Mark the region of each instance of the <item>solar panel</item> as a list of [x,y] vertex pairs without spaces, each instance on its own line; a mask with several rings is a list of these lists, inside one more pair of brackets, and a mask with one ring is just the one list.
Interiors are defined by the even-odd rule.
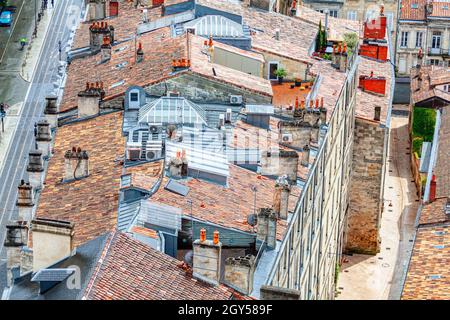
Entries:
[[164,188],[166,188],[165,189],[180,195],[185,196],[187,195],[189,191],[189,187],[187,187],[171,179],[170,179]]
[[68,277],[75,272],[75,269],[60,269],[54,268],[56,269],[42,269],[37,272],[30,281],[39,282],[45,281],[52,282],[60,282],[64,280]]

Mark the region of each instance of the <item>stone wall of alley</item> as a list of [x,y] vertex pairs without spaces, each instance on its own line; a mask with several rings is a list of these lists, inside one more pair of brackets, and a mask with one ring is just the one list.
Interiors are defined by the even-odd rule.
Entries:
[[370,254],[376,254],[379,250],[379,232],[380,222],[383,205],[382,199],[383,181],[384,169],[383,171],[385,143],[385,128],[374,122],[356,118],[355,123],[354,148],[353,157],[353,171],[350,186],[350,201],[348,215],[347,238],[345,250],[347,252]]

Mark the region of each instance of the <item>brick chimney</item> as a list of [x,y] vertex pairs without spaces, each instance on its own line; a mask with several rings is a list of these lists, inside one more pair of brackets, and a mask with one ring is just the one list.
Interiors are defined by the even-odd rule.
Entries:
[[30,222],[32,218],[33,209],[34,203],[34,193],[33,188],[29,183],[25,183],[25,181],[21,179],[21,183],[18,187],[18,199],[16,203],[18,210],[18,214],[19,220],[24,221]]
[[309,144],[312,129],[312,125],[309,121],[310,117],[312,117],[314,113],[318,119],[321,114],[306,111],[304,120],[288,120],[279,122],[280,138],[280,144],[293,148],[302,148],[305,144]]
[[436,181],[436,177],[434,173],[432,176],[432,179],[430,183],[429,201],[430,202],[432,202],[436,200],[436,188],[437,184]]
[[42,151],[44,157],[46,157],[50,155],[50,147],[52,138],[51,136],[51,132],[50,125],[48,121],[44,119],[44,120],[39,121],[36,126],[37,130],[36,141],[38,148],[38,150]]
[[240,257],[230,257],[225,260],[224,277],[224,283],[243,294],[250,295],[253,290],[253,286],[255,266],[255,257],[251,255],[248,255]]
[[100,51],[103,40],[105,37],[109,37],[110,41],[110,45],[114,43],[114,28],[113,26],[109,26],[107,22],[93,22],[89,28],[90,34],[90,48],[92,52],[93,53],[97,53]]
[[340,56],[339,67],[339,71],[344,72],[346,72],[348,62],[348,58],[347,45],[348,44],[344,43],[342,49]]
[[320,127],[319,122],[315,124],[312,127],[310,138],[310,140],[313,144],[314,143],[318,144],[320,136]]
[[29,179],[31,186],[36,189],[41,189],[43,181],[43,176],[44,168],[43,164],[42,151],[38,150],[34,150],[29,152],[29,158],[27,168]]
[[44,99],[46,99],[46,105],[44,111],[44,113],[45,117],[50,125],[51,129],[57,127],[58,108],[57,105],[57,97],[55,96],[48,96]]
[[72,150],[67,150],[64,156],[65,160],[65,164],[64,181],[68,181],[77,180],[89,176],[89,156],[87,151],[83,150],[79,147],[73,147]]
[[96,82],[97,83],[86,83],[86,89],[78,93],[78,117],[81,118],[98,115],[100,111],[100,103],[102,99],[102,89],[100,83]]
[[386,87],[386,78],[381,76],[377,77],[375,77],[373,71],[372,71],[370,75],[370,76],[361,75],[359,78],[359,86],[357,86],[363,90],[363,91],[372,93],[384,96],[385,95]]
[[302,154],[301,165],[305,167],[309,167],[310,155],[310,147],[307,145],[305,145],[302,150]]
[[139,42],[138,47],[136,54],[136,59],[137,63],[140,63],[144,61],[144,52],[142,48],[142,44],[143,43]]
[[13,279],[18,277],[20,274],[21,257],[21,253],[22,247],[26,245],[28,236],[28,228],[26,222],[20,221],[16,221],[10,223],[6,225],[6,235],[5,239],[4,246],[6,250],[7,260],[6,264],[7,272],[7,284],[10,288],[13,282]]
[[276,239],[277,219],[277,215],[272,208],[260,208],[257,217],[257,248],[259,251],[259,247],[265,240],[268,249],[276,249]]
[[42,268],[46,268],[50,266],[71,254],[73,247],[74,224],[70,222],[66,221],[39,218],[32,221],[31,227],[33,247],[33,271],[36,272]]
[[286,220],[288,216],[288,211],[289,199],[291,188],[291,184],[286,174],[277,178],[275,185],[274,200],[273,208],[278,217],[284,220]]
[[107,0],[89,0],[89,8],[88,15],[87,17],[88,21],[105,19],[107,17],[106,12],[106,4]]
[[109,36],[105,36],[104,38],[103,36],[103,42],[101,46],[101,62],[104,63],[110,60],[111,58],[111,54],[112,48]]
[[214,285],[219,285],[220,276],[221,252],[222,245],[219,239],[219,235],[218,231],[214,231],[214,240],[206,240],[206,230],[201,228],[200,235],[200,239],[195,240],[193,244],[193,276],[198,279]]
[[291,183],[296,182],[297,176],[298,160],[299,156],[298,156],[297,152],[284,150],[273,149],[268,151],[263,151],[261,155],[260,168],[260,174],[264,175],[273,176],[279,176],[286,175]]

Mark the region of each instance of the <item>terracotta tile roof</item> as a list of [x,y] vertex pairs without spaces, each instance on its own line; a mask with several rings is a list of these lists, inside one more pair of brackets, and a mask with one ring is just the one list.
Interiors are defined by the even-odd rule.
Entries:
[[133,226],[131,230],[131,232],[137,233],[154,239],[158,239],[159,237],[157,231],[144,227],[137,226]]
[[[362,28],[362,24],[360,21],[356,21],[338,18],[328,16],[328,39],[339,40],[343,41],[343,34],[350,32],[354,32],[359,33]],[[311,8],[303,6],[299,6],[297,12],[296,18],[300,19],[318,26],[321,20],[323,28],[325,24],[325,14],[317,11]]]
[[441,123],[439,133],[438,147],[436,164],[434,169],[434,173],[436,177],[436,197],[450,197],[450,107],[446,106],[441,109]]
[[[131,40],[112,47],[111,60],[105,63],[100,63],[101,58],[101,54],[81,59],[77,59],[72,62],[68,68],[68,75],[63,97],[59,111],[65,111],[76,106],[77,102],[77,95],[85,86],[85,82],[103,81],[106,93],[105,99],[119,95],[124,93],[129,86],[134,85],[138,85],[143,86],[158,82],[169,77],[172,70],[172,60],[177,59],[186,58],[186,39],[184,36],[175,38],[170,37],[170,28],[166,27],[142,35],[138,41],[142,43],[142,48],[144,52],[144,61],[138,64],[135,63],[135,41]],[[115,50],[123,48],[124,50],[117,52]],[[118,65],[124,63],[127,65],[120,67]],[[120,85],[116,85],[123,81],[125,82]]]
[[324,97],[324,106],[327,110],[327,121],[329,121],[332,115],[337,102],[341,91],[345,83],[346,77],[346,73],[338,71],[332,67],[329,61],[318,61],[316,60],[311,69],[311,73],[315,74],[316,76],[320,74],[322,79],[318,91],[318,98]]
[[450,17],[450,6],[449,2],[442,1],[444,2],[433,1],[432,4],[432,13],[428,16],[433,17],[443,17],[447,18]]
[[450,93],[444,91],[440,88],[438,86],[443,84],[450,83],[450,79],[449,72],[445,69],[441,67],[433,66],[422,66],[419,68],[411,68],[411,91],[412,103],[415,104],[421,103],[433,98],[438,98],[446,102],[450,103]]
[[450,221],[450,217],[445,214],[445,206],[448,198],[441,198],[437,199],[431,203],[424,205],[421,212],[419,222],[420,225],[442,223]]
[[128,167],[126,170],[126,174],[131,174],[131,186],[139,188],[146,190],[150,190],[155,184],[159,179],[162,173],[163,160],[155,162],[150,162],[136,166]]
[[426,18],[426,10],[425,5],[426,7],[427,0],[402,0],[401,3],[401,10],[400,19],[405,20],[425,20]]
[[[122,41],[135,35],[137,26],[142,23],[143,15],[142,11],[145,7],[139,4],[137,8],[132,2],[120,2],[119,7],[119,15],[115,17],[111,17],[103,20],[96,20],[96,22],[106,22],[114,27],[114,35],[115,41]],[[76,31],[72,49],[75,49],[89,46],[89,39],[90,37],[89,28],[92,22],[82,22]],[[152,9],[148,8],[147,15],[150,22],[161,17],[161,7],[157,7]]]
[[431,227],[420,227],[417,232],[412,255],[407,275],[402,294],[402,300],[446,300],[450,299],[450,270],[449,266],[450,256],[450,225],[442,225]]
[[[125,141],[121,134],[122,112],[115,112],[91,119],[63,126],[58,129],[55,140],[53,157],[50,159],[44,188],[39,200],[36,216],[40,218],[45,218],[65,220],[73,222],[75,226],[74,242],[76,246],[88,241],[114,228],[116,224],[119,190],[119,185],[122,167],[116,158],[123,156]],[[74,146],[79,146],[89,154],[90,175],[77,181],[61,183],[64,173],[64,153]]]
[[[105,63],[100,63],[101,54],[81,59],[74,60],[68,68],[68,76],[63,99],[59,110],[63,112],[75,107],[77,103],[77,95],[85,86],[85,82],[103,81],[106,93],[105,100],[124,93],[129,86],[134,85],[145,86],[156,83],[177,75],[172,72],[172,59],[187,58],[187,47],[186,34],[175,38],[170,37],[170,28],[166,27],[142,35],[138,41],[142,43],[144,54],[144,61],[135,65],[135,41],[131,40],[113,47],[111,60]],[[190,54],[191,66],[188,72],[192,72],[213,80],[223,82],[268,96],[272,96],[270,81],[220,65],[208,62],[208,57],[201,50],[205,39],[194,35],[189,34],[190,38],[191,50]],[[219,44],[221,48],[237,51],[230,46]],[[261,57],[255,53],[247,53],[256,59]],[[212,70],[213,66],[216,72],[215,77]],[[122,67],[117,66],[123,63],[127,64]],[[125,49],[118,52],[114,50]]]
[[[254,172],[242,168],[231,164],[229,166],[230,174],[227,187],[197,179],[190,178],[185,182],[179,182],[189,187],[189,191],[188,196],[184,197],[161,188],[149,199],[149,201],[168,205],[182,209],[185,215],[190,215],[190,206],[187,202],[188,199],[193,200],[192,213],[195,218],[226,227],[232,228],[246,232],[253,232],[252,228],[247,222],[247,216],[254,211],[253,200],[254,194],[251,188],[253,185],[257,186],[257,195],[256,210],[265,207],[271,207],[273,203],[273,196],[275,181],[266,177],[260,176]],[[282,240],[288,222],[278,219],[277,236],[278,240]],[[290,210],[293,210],[295,206],[295,198],[300,193],[296,187],[292,191],[292,195],[289,204]],[[167,183],[168,178],[164,178],[162,186]]]
[[[202,53],[202,48],[204,44],[205,38],[190,34],[188,34],[190,40],[191,48],[190,56],[191,62],[191,66],[190,70],[205,77],[218,81],[225,82],[244,89],[256,92],[263,95],[272,96],[272,88],[269,81],[260,77],[255,76],[233,69],[214,63],[210,63],[206,54]],[[223,44],[219,44],[220,47],[240,54],[242,53],[238,50],[230,46]],[[248,52],[244,55],[260,59],[260,55]],[[212,73],[215,68],[216,76]],[[213,43],[216,45],[217,41]]]
[[358,66],[358,72],[357,76],[364,75],[370,75],[373,70],[375,76],[382,76],[386,78],[386,88],[384,96],[368,92],[364,92],[361,88],[357,89],[355,116],[357,117],[373,121],[375,113],[375,106],[381,106],[380,123],[386,124],[387,116],[391,101],[391,86],[393,79],[391,64],[388,62],[382,62],[370,59],[360,56],[360,62]]
[[229,300],[232,296],[234,291],[222,285],[215,287],[194,279],[191,275],[178,266],[181,262],[119,232],[115,232],[106,246],[90,280],[89,284],[84,293],[85,298],[89,300],[216,300]]

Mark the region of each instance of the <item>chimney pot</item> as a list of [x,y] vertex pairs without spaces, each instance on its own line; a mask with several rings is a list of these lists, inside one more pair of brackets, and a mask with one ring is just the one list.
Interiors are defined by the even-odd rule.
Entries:
[[203,242],[206,240],[206,231],[203,227],[200,231],[200,241]]
[[216,230],[215,229],[213,238],[213,242],[216,246],[219,242],[219,232],[220,231]]

